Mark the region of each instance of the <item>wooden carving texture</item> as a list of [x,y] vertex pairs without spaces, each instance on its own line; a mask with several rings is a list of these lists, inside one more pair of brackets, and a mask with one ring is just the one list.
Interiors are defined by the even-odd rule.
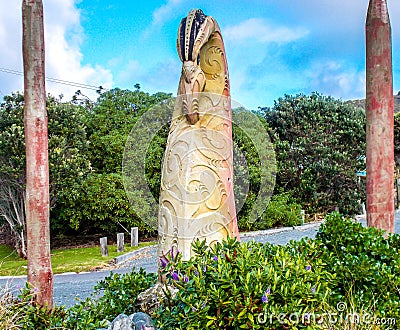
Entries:
[[212,17],[206,16],[199,10],[193,10],[183,19],[179,28],[177,47],[180,58],[183,63],[177,98],[163,163],[159,208],[159,256],[165,254],[172,249],[181,252],[184,260],[188,260],[193,254],[191,247],[192,242],[197,239],[205,240],[209,245],[228,237],[238,237],[238,233],[233,188],[233,160],[232,129],[228,71],[223,42],[219,27]]

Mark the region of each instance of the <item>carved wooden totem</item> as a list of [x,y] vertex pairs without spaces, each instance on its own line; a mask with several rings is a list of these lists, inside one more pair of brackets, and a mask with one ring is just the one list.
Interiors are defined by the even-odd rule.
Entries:
[[164,157],[160,192],[158,225],[159,239],[159,257],[173,250],[182,253],[183,260],[188,260],[192,255],[191,243],[198,238],[212,244],[228,237],[239,237],[238,232],[233,187],[233,156],[232,127],[228,70],[223,41],[218,23],[211,17],[206,15],[200,10],[192,10],[181,22],[178,32],[177,49],[183,65],[175,107]]

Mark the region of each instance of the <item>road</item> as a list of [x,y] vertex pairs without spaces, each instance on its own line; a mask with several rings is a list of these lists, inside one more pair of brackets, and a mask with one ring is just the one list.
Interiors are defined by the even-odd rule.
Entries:
[[[78,299],[84,299],[91,294],[96,283],[101,280],[110,275],[111,272],[122,274],[130,272],[134,268],[138,269],[142,267],[149,272],[155,272],[157,269],[157,246],[150,246],[144,248],[133,258],[119,265],[114,269],[105,270],[85,273],[71,273],[56,275],[54,277],[54,303],[57,305],[65,305],[69,307],[75,304]],[[298,240],[304,237],[314,238],[319,228],[319,224],[306,224],[308,225],[291,228],[276,229],[258,232],[244,233],[240,236],[242,241],[254,240],[263,243],[267,242],[284,245],[291,240]],[[26,277],[0,277],[0,290],[6,286],[10,291],[15,293],[20,288],[24,286],[26,281]],[[395,218],[395,229],[396,233],[400,233],[400,212],[397,210]],[[365,219],[361,218],[360,220],[365,226]]]

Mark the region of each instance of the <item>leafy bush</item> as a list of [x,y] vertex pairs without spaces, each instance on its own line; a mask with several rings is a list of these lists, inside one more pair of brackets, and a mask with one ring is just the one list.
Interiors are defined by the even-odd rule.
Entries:
[[343,219],[338,212],[328,215],[317,236],[317,242],[320,242],[323,253],[322,257],[329,266],[331,272],[336,274],[337,285],[332,290],[332,299],[336,302],[345,298],[351,291],[355,305],[372,305],[371,309],[378,317],[394,317],[400,320],[400,279],[399,275],[400,265],[400,236],[396,234],[384,237],[383,232],[375,228],[365,227],[349,219]]
[[270,201],[267,208],[259,220],[256,221],[251,229],[261,230],[266,229],[277,227],[283,227],[300,225],[302,222],[301,205],[297,203],[293,197],[286,193],[273,196]]
[[9,307],[13,302],[13,300],[10,294],[7,289],[1,289],[0,292],[0,329],[7,329],[11,330],[14,329],[18,329],[17,324],[19,321],[21,317],[20,313],[15,311]]
[[[171,283],[180,289],[175,298],[158,310],[156,317],[159,329],[263,329],[264,325],[258,319],[260,315],[267,315],[272,327],[283,328],[294,325],[288,316],[293,311],[303,313],[312,312],[322,312],[327,306],[326,301],[330,291],[329,285],[334,276],[327,271],[326,266],[322,260],[315,260],[311,268],[309,261],[289,254],[285,248],[268,244],[252,243],[239,243],[235,240],[230,239],[207,249],[204,242],[197,241],[193,248],[198,255],[187,262],[182,262],[179,257],[175,263],[169,263],[166,269],[167,277]],[[278,320],[280,312],[288,315],[282,320]],[[301,325],[306,326],[307,321]]]
[[135,304],[138,294],[147,289],[155,283],[157,278],[157,274],[151,274],[147,273],[141,268],[138,272],[134,271],[130,273],[122,275],[116,274],[112,274],[101,281],[95,286],[93,295],[82,301],[68,310],[68,317],[67,328],[81,330],[92,329],[96,329],[106,326],[104,320],[112,321],[118,315],[122,313],[131,314],[137,311]]
[[[97,329],[107,326],[108,322],[113,320],[118,314],[123,313],[130,314],[137,311],[135,305],[137,295],[154,284],[157,278],[156,274],[148,274],[142,268],[137,272],[133,271],[125,275],[112,274],[96,285],[94,289],[94,293],[89,297],[68,309],[62,306],[56,306],[51,310],[45,307],[38,306],[32,299],[33,296],[31,288],[27,287],[23,289],[21,295],[16,299],[8,300],[7,307],[8,315],[18,315],[12,320],[16,329],[30,330],[60,329],[88,330]],[[0,302],[0,312],[2,305]],[[13,329],[7,327],[3,329]]]
[[[22,289],[18,298],[12,298],[8,299],[6,306],[7,311],[11,314],[19,315],[17,316],[19,317],[13,320],[13,325],[15,329],[26,330],[36,329],[38,330],[57,329],[61,329],[65,328],[65,319],[67,315],[64,307],[58,307],[56,306],[51,310],[46,307],[42,307],[34,301],[34,291],[32,287],[28,284]],[[5,329],[10,329],[6,327]]]

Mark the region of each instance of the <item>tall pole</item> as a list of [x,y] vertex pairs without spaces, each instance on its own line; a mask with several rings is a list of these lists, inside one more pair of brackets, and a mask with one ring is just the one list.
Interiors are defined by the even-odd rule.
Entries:
[[394,197],[393,193],[394,181],[394,104],[392,80],[392,62],[391,29],[386,0],[370,0],[366,23],[366,134],[367,190],[367,222],[368,226],[384,229],[388,232],[394,232]]
[[26,152],[26,217],[27,239],[28,281],[34,288],[34,297],[37,303],[43,306],[47,305],[51,309],[53,301],[53,278],[50,255],[49,202],[49,178],[48,155],[48,123],[46,107],[45,74],[44,34],[43,13],[43,5],[41,0],[23,0],[22,7],[23,35],[24,88],[24,117]]

